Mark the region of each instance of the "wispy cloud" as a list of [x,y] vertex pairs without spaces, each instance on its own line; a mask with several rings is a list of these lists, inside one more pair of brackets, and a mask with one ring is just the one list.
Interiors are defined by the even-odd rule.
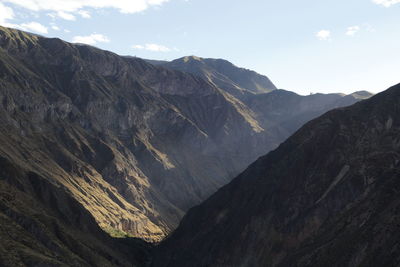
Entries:
[[4,26],[7,26],[7,20],[10,20],[14,18],[14,14],[13,9],[4,5],[0,2],[0,24]]
[[61,29],[56,25],[52,25],[51,28],[56,31],[59,31]]
[[360,27],[358,26],[350,26],[352,27],[348,27],[346,33],[346,35],[350,36],[354,36],[360,29]]
[[157,44],[151,43],[147,44],[141,45],[133,45],[132,47],[133,49],[144,50],[156,52],[167,52],[171,51],[171,49],[165,46]]
[[376,4],[381,5],[387,7],[389,7],[396,4],[400,3],[400,0],[371,0]]
[[91,16],[89,12],[84,10],[80,10],[77,12],[81,17],[86,18],[91,18]]
[[143,11],[147,9],[152,6],[158,6],[169,1],[170,0],[36,0],[32,1],[22,0],[1,0],[4,2],[8,2],[33,11],[38,11],[45,10],[43,11],[66,12],[72,14],[86,8],[113,8],[118,10],[122,13],[135,13]]
[[15,24],[8,21],[14,19],[15,15],[13,9],[9,7],[6,6],[0,2],[0,25],[7,27],[10,27],[20,29],[26,31],[44,34],[48,33],[48,28],[45,26],[37,22],[28,22],[20,24]]
[[320,30],[320,31],[316,33],[316,37],[320,40],[322,41],[326,41],[331,40],[331,32],[328,30]]
[[24,23],[17,25],[15,25],[16,27],[26,31],[30,31],[38,33],[44,34],[48,33],[48,28],[43,25],[37,22],[30,22],[28,23]]
[[99,34],[90,34],[92,35],[84,36],[77,36],[73,37],[72,42],[77,43],[81,43],[90,45],[94,45],[98,43],[107,43],[111,41],[105,35]]
[[[59,11],[55,13],[52,13],[53,16],[51,17],[57,17],[61,18],[65,20],[73,21],[76,20],[75,16],[72,14],[67,12],[61,11]],[[50,14],[49,14],[50,16],[52,15]]]
[[53,19],[60,18],[66,20],[73,21],[77,20],[76,19],[75,15],[72,14],[67,12],[61,11],[57,11],[59,12],[48,13],[47,16],[51,17]]

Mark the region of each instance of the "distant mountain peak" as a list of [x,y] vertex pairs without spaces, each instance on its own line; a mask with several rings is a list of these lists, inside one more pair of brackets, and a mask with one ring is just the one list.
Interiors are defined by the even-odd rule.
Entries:
[[195,56],[186,56],[181,59],[186,63],[192,60],[198,61],[202,61],[203,59],[203,58]]
[[254,71],[238,67],[232,63],[224,59],[204,58],[192,55],[179,58],[169,62],[162,61],[146,60],[150,63],[168,68],[193,74],[207,80],[226,92],[241,99],[248,94],[258,94],[267,93],[276,90],[276,86],[269,80],[269,78]]
[[358,99],[366,99],[372,97],[374,94],[370,92],[363,90],[354,92],[351,94],[350,95]]

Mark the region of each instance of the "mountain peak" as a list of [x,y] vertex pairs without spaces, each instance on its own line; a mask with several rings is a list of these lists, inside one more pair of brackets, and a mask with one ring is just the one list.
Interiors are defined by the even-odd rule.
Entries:
[[203,58],[195,56],[191,55],[193,56],[186,56],[180,59],[177,60],[183,60],[183,62],[188,63],[186,62],[193,61],[202,61],[203,59]]
[[191,55],[193,56],[187,56],[168,62],[161,62],[149,60],[148,62],[155,64],[164,66],[164,67],[190,73],[202,77],[220,88],[236,97],[242,99],[248,94],[259,94],[271,92],[276,89],[275,85],[266,76],[259,74],[254,71],[238,67],[232,63],[224,59],[204,58]]
[[350,94],[352,96],[356,98],[357,99],[366,99],[372,97],[374,94],[370,92],[363,90],[359,91],[357,91]]

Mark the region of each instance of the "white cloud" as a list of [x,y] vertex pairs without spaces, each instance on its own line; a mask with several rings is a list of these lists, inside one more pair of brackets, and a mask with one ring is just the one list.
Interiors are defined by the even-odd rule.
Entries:
[[91,18],[91,16],[89,12],[84,10],[80,10],[77,12],[80,16],[81,14],[81,17],[86,18]]
[[82,43],[90,45],[93,45],[97,43],[106,43],[111,41],[105,36],[101,34],[92,34],[88,36],[74,36],[72,42],[77,43]]
[[373,0],[374,3],[380,5],[387,7],[389,7],[396,4],[400,3],[400,0]]
[[67,12],[62,11],[58,11],[57,14],[57,16],[63,19],[72,21],[75,20],[75,16],[74,15]]
[[54,19],[58,17],[63,19],[66,20],[74,21],[76,19],[74,15],[70,13],[62,11],[58,11],[54,13],[48,13],[47,15],[52,18]]
[[14,18],[14,13],[12,8],[5,6],[0,2],[0,24],[4,26],[7,26],[7,22],[6,21]]
[[44,34],[48,33],[48,28],[43,25],[37,22],[29,22],[20,24],[16,24],[10,23],[7,21],[14,19],[14,13],[12,8],[6,6],[0,2],[0,25],[7,27],[15,28],[20,29],[26,31]]
[[350,26],[352,27],[348,27],[346,33],[346,35],[350,36],[354,36],[360,29],[360,27],[358,26]]
[[46,10],[48,11],[72,13],[85,8],[113,8],[118,10],[122,13],[135,13],[143,11],[152,6],[158,6],[170,0],[36,0],[32,1],[26,0],[1,0],[4,2],[8,2],[19,6],[25,8],[35,11]]
[[54,25],[52,25],[51,28],[56,31],[59,31],[60,29],[58,26]]
[[320,31],[316,33],[316,36],[319,40],[326,41],[331,39],[331,32],[328,30],[320,30]]
[[23,23],[18,25],[14,25],[15,28],[18,28],[23,30],[26,31],[34,32],[44,34],[48,33],[48,28],[43,25],[37,22],[31,22],[27,23]]
[[132,48],[141,50],[146,48],[144,47],[146,46],[141,45],[133,45]]
[[143,45],[133,45],[132,47],[133,49],[144,50],[156,52],[167,52],[171,51],[171,49],[165,46],[157,44],[151,43]]

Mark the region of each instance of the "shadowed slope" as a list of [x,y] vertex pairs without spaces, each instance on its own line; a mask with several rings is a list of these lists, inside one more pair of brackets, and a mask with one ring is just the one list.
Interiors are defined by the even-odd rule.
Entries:
[[398,232],[400,201],[398,194],[400,187],[399,177],[400,149],[400,121],[398,115],[400,111],[400,84],[384,92],[350,107],[333,110],[308,123],[275,150],[260,158],[240,175],[199,206],[190,210],[177,229],[157,250],[154,266],[396,266],[400,263],[398,241],[400,237]]

